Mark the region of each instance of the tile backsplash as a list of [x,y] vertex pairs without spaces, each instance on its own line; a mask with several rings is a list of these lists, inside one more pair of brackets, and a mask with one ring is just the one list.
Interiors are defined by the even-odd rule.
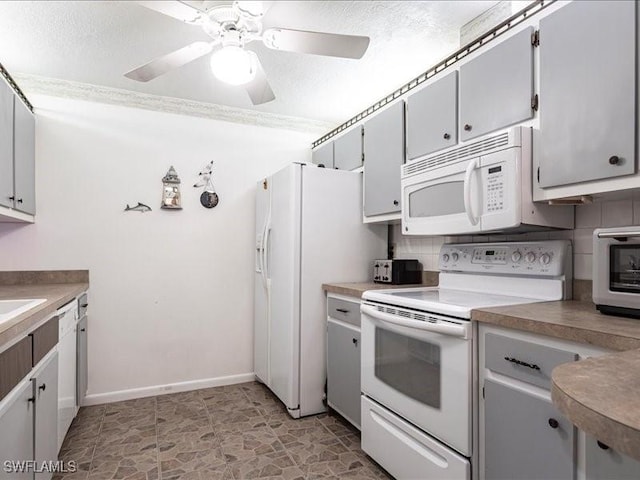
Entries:
[[640,225],[640,196],[636,195],[632,198],[621,200],[604,201],[576,207],[575,230],[559,230],[510,235],[500,235],[431,237],[409,236],[401,235],[401,225],[394,225],[395,258],[417,258],[422,264],[424,270],[438,271],[438,255],[441,245],[446,243],[541,240],[554,239],[569,239],[573,241],[574,259],[574,278],[584,280],[592,280],[592,236],[594,228],[636,225]]

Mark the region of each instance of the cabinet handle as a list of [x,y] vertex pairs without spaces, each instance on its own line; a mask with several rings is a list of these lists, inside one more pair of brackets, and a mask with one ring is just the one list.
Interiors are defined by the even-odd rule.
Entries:
[[341,313],[346,314],[350,311],[346,309],[337,308],[336,311],[340,312]]
[[549,426],[554,429],[557,429],[559,425],[559,423],[556,419],[552,418],[551,417],[548,421]]
[[449,140],[451,138],[450,134],[446,133],[444,133],[443,137],[445,140]]
[[17,199],[17,203],[23,203],[23,199],[22,198],[18,198],[20,199]]
[[83,328],[79,331],[84,332],[87,330],[84,328]]
[[393,202],[394,206],[398,206],[399,205],[399,201],[398,200],[394,200]]
[[512,357],[504,357],[504,360],[508,361],[517,365],[524,366],[530,368],[534,370],[540,370],[540,368],[538,365],[525,362]]
[[612,165],[617,165],[620,163],[620,159],[619,157],[614,155],[609,158],[609,164]]
[[46,383],[44,383],[37,388],[41,391],[45,391],[46,389]]
[[36,401],[35,397],[31,397],[28,399],[28,403],[35,403],[35,399]]
[[356,347],[358,344],[358,339],[354,338],[352,338],[352,342]]
[[603,450],[608,450],[610,448],[609,446],[605,444],[600,441],[597,441],[597,446]]
[[464,130],[466,131],[470,131],[472,130],[472,126],[469,124],[465,124],[464,126]]
[[82,308],[86,308],[88,307],[88,303],[83,304],[81,306]]
[[16,200],[15,199],[15,196],[9,196],[8,199],[12,201]]

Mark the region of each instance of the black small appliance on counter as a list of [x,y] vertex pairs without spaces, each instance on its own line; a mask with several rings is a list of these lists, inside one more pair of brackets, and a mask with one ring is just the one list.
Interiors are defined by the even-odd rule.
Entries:
[[413,284],[422,284],[422,265],[418,260],[412,259],[395,259],[391,260],[374,260],[374,273],[373,278],[375,283],[387,283],[396,285]]

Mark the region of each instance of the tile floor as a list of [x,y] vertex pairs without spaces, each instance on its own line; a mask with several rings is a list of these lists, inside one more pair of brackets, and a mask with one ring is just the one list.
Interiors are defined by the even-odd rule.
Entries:
[[360,450],[359,432],[338,416],[327,414],[296,420],[289,417],[281,403],[261,384],[254,382],[242,384],[160,396],[82,408],[71,426],[60,452],[60,460],[77,462],[78,472],[58,475],[53,479],[201,480],[280,479],[387,479],[391,478]]

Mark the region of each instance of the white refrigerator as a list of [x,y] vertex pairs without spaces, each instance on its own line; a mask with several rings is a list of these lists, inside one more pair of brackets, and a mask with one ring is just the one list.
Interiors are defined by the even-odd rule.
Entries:
[[256,198],[255,293],[254,367],[256,376],[284,403],[292,417],[297,418],[326,411],[323,401],[326,376],[326,303],[322,283],[367,281],[371,279],[373,259],[386,258],[387,238],[387,225],[364,225],[362,213],[362,174],[322,168],[312,165],[292,164],[258,183]]

